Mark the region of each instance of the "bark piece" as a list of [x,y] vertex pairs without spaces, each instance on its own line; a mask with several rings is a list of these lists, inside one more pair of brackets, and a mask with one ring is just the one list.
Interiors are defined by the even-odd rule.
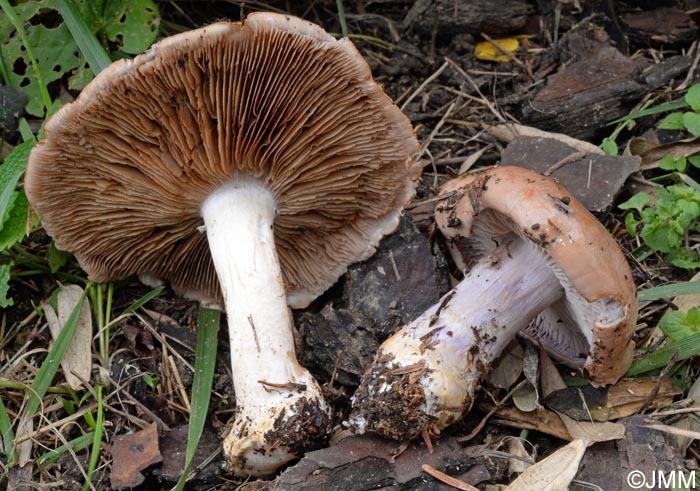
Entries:
[[379,344],[375,337],[365,329],[363,321],[358,321],[351,311],[343,309],[337,310],[328,304],[318,313],[303,313],[298,321],[299,329],[304,340],[304,347],[299,356],[300,363],[311,370],[322,380],[329,381],[337,367],[335,382],[345,386],[357,386],[364,369],[370,364]]
[[601,211],[609,207],[629,176],[640,169],[640,158],[635,156],[624,157],[620,156],[611,156],[580,152],[566,144],[551,138],[529,137],[520,136],[514,139],[503,152],[501,158],[502,165],[513,165],[534,170],[542,174],[552,170],[549,175],[554,177],[591,211]]
[[631,43],[643,48],[651,46],[659,48],[688,44],[695,40],[698,35],[698,30],[692,19],[684,10],[677,7],[664,7],[653,10],[628,12],[620,15],[620,20],[625,27]]
[[577,43],[569,42],[579,53],[587,50],[586,56],[579,55],[548,78],[546,87],[523,107],[523,120],[527,123],[549,131],[562,132],[574,137],[588,140],[596,138],[599,132],[610,122],[626,114],[633,103],[646,93],[646,87],[637,80],[638,74],[637,66],[616,49],[609,45],[588,39],[576,31],[570,35],[580,39],[581,50]]
[[110,477],[111,487],[117,489],[134,487],[142,484],[145,478],[141,471],[153,464],[162,461],[162,456],[159,449],[157,429],[157,423],[153,423],[145,429],[132,434],[116,436],[112,446],[112,456],[113,462]]
[[[433,444],[434,450],[432,455],[423,444],[410,446],[392,462],[392,456],[399,447],[399,443],[373,436],[350,436],[334,446],[308,453],[300,462],[288,469],[270,486],[277,491],[329,490],[338,491],[360,491],[377,489],[390,490],[449,489],[424,486],[421,465],[426,464],[444,472],[447,468],[465,470],[469,462],[463,450],[453,437],[443,438]],[[483,477],[484,473],[477,473]]]
[[411,220],[407,218],[403,218],[397,231],[383,240],[375,255],[367,261],[353,265],[348,270],[343,294],[348,310],[368,320],[380,340],[386,337],[397,327],[413,320],[434,304],[449,287],[444,258],[440,255],[434,256],[427,238],[419,232]]

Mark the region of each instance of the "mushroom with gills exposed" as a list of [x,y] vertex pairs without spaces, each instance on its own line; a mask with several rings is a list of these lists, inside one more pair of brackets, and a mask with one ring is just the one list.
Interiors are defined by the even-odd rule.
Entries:
[[555,180],[519,167],[495,167],[449,181],[440,191],[435,212],[437,227],[445,238],[454,260],[465,272],[465,278],[438,303],[383,343],[372,364],[366,371],[354,398],[350,422],[358,432],[376,432],[395,439],[413,438],[421,434],[434,434],[460,419],[471,408],[479,382],[488,374],[494,360],[519,332],[535,340],[559,360],[577,369],[595,385],[615,383],[631,365],[634,345],[632,340],[637,314],[636,291],[631,271],[619,246],[599,221]]
[[372,79],[369,67],[348,39],[336,40],[316,25],[291,16],[255,12],[242,23],[223,22],[167,38],[133,60],[119,60],[98,75],[73,103],[66,105],[45,124],[45,139],[31,151],[24,184],[29,199],[58,248],[72,252],[92,280],[102,282],[133,275],[170,282],[176,292],[209,305],[225,305],[228,317],[232,369],[237,407],[236,419],[224,441],[224,452],[231,470],[238,475],[267,475],[288,461],[325,442],[331,413],[313,376],[297,362],[289,307],[303,308],[335,282],[351,263],[369,258],[383,235],[395,229],[403,205],[410,199],[420,167],[410,161],[418,145],[410,122]]

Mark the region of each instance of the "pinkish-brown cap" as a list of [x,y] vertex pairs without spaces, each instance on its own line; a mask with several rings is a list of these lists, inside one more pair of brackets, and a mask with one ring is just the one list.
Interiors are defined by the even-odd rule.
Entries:
[[565,294],[560,300],[541,313],[524,333],[538,340],[542,346],[561,360],[580,369],[596,384],[614,383],[626,372],[632,361],[634,345],[632,338],[636,324],[637,308],[636,290],[630,268],[619,246],[599,221],[577,200],[555,180],[520,167],[492,167],[478,173],[466,175],[448,182],[440,191],[441,199],[436,206],[436,222],[443,235],[448,239],[452,254],[458,263],[467,268],[476,260],[497,247],[506,237],[515,235],[529,242],[546,256],[546,260],[564,288]]
[[222,22],[162,40],[136,59],[116,61],[85,88],[76,101],[61,108],[45,126],[45,138],[31,152],[24,185],[30,202],[59,248],[72,252],[93,280],[102,282],[134,274],[170,281],[177,292],[202,301],[219,304],[220,291],[200,213],[203,200],[219,186],[241,177],[257,179],[273,193],[277,204],[275,232],[277,250],[288,292],[290,306],[303,307],[330,286],[353,262],[370,257],[382,236],[395,228],[401,208],[413,194],[413,180],[421,169],[410,161],[418,146],[410,122],[372,79],[369,67],[348,39],[336,40],[319,27],[295,17],[260,12],[239,23]]

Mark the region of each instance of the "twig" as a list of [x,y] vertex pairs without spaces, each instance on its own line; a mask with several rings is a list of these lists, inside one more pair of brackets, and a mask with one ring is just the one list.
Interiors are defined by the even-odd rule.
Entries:
[[529,68],[520,60],[516,58],[514,54],[510,51],[504,48],[496,41],[486,34],[482,32],[480,34],[483,38],[494,46],[500,52],[506,56],[512,61],[525,70],[530,80],[535,80],[534,76]]
[[666,365],[656,380],[653,389],[649,393],[645,399],[642,405],[638,411],[639,414],[643,413],[650,405],[658,394],[661,384],[666,375],[670,369],[674,364],[678,358],[680,354],[680,349],[676,349]]
[[527,379],[524,379],[512,389],[486,414],[475,428],[467,435],[457,438],[456,440],[461,443],[466,442],[472,439],[481,431],[492,415],[502,407],[508,399],[510,399],[514,393],[529,382]]
[[579,160],[583,158],[588,153],[583,151],[578,151],[568,155],[551,166],[542,174],[545,176],[551,176],[555,172],[561,168],[571,163]]
[[422,470],[441,482],[457,489],[465,491],[477,491],[479,489],[465,482],[452,477],[442,472],[427,464],[424,464],[421,466]]
[[412,100],[424,90],[426,86],[437,78],[448,66],[447,60],[442,66],[438,68],[435,72],[422,82],[419,86],[408,98],[401,106],[400,109],[403,111]]
[[493,105],[482,93],[477,85],[473,80],[462,68],[449,58],[445,57],[447,63],[465,79],[479,95],[484,103],[500,122],[506,122],[505,118],[499,113]]

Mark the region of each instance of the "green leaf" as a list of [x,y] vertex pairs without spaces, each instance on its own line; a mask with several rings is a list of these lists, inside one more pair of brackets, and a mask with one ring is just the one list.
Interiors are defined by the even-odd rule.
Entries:
[[106,24],[105,33],[110,41],[121,44],[121,51],[130,54],[140,53],[150,47],[156,39],[160,18],[158,8],[152,0],[107,0],[105,4],[103,17]]
[[613,156],[618,155],[619,151],[617,143],[613,139],[609,138],[605,138],[602,143],[601,146],[606,155]]
[[700,112],[700,84],[693,84],[687,92],[684,98],[690,107],[696,112]]
[[89,66],[95,75],[111,64],[111,60],[103,47],[99,42],[72,0],[55,0],[57,7],[61,14],[74,40],[87,60]]
[[670,312],[663,316],[659,323],[659,327],[666,336],[673,340],[679,340],[687,337],[693,334],[700,332],[700,309],[693,307],[687,313],[680,311],[676,311]]
[[700,168],[700,154],[695,154],[688,157],[687,158],[688,162],[693,166],[697,168]]
[[687,130],[694,136],[700,136],[700,114],[693,112],[687,112],[683,114],[683,123]]
[[[76,453],[88,447],[93,440],[94,436],[94,432],[89,432],[80,436],[69,442],[70,448]],[[38,466],[41,466],[43,462],[54,463],[63,454],[67,451],[66,445],[62,445],[54,449],[45,453],[38,458],[36,462]]]
[[[17,204],[16,188],[19,181],[25,170],[29,153],[35,142],[26,142],[19,145],[5,158],[4,162],[0,167],[0,218],[0,229],[1,237],[4,237],[5,224],[10,218],[10,213],[13,206]],[[0,243],[5,241],[0,238]]]
[[52,241],[48,249],[48,262],[51,273],[55,273],[62,267],[63,267],[71,256],[71,254],[67,252],[57,249],[54,242]]
[[660,129],[673,130],[678,130],[685,129],[683,121],[683,113],[675,112],[668,115],[660,122],[658,126]]
[[6,308],[10,306],[14,305],[12,298],[8,298],[9,288],[10,273],[12,264],[0,264],[0,308]]
[[[685,170],[685,158],[681,157],[677,160],[670,156],[666,156],[659,160],[659,167],[664,170],[678,170],[682,172]],[[683,159],[682,163],[679,162]]]
[[644,192],[640,192],[631,197],[630,199],[625,202],[617,206],[622,210],[634,209],[641,213],[642,209],[651,201],[651,194]]
[[5,456],[5,462],[10,462],[14,460],[12,455],[13,447],[14,434],[9,416],[4,405],[2,397],[0,399],[0,440],[4,446],[0,449]]
[[638,226],[641,222],[641,220],[637,220],[632,213],[627,213],[625,217],[625,225],[628,232],[631,236],[636,236],[637,232],[636,231]]
[[27,219],[29,211],[29,205],[24,191],[20,190],[15,192],[11,198],[9,209],[6,215],[3,219],[2,225],[0,229],[0,251],[7,249],[24,238],[27,227]]

